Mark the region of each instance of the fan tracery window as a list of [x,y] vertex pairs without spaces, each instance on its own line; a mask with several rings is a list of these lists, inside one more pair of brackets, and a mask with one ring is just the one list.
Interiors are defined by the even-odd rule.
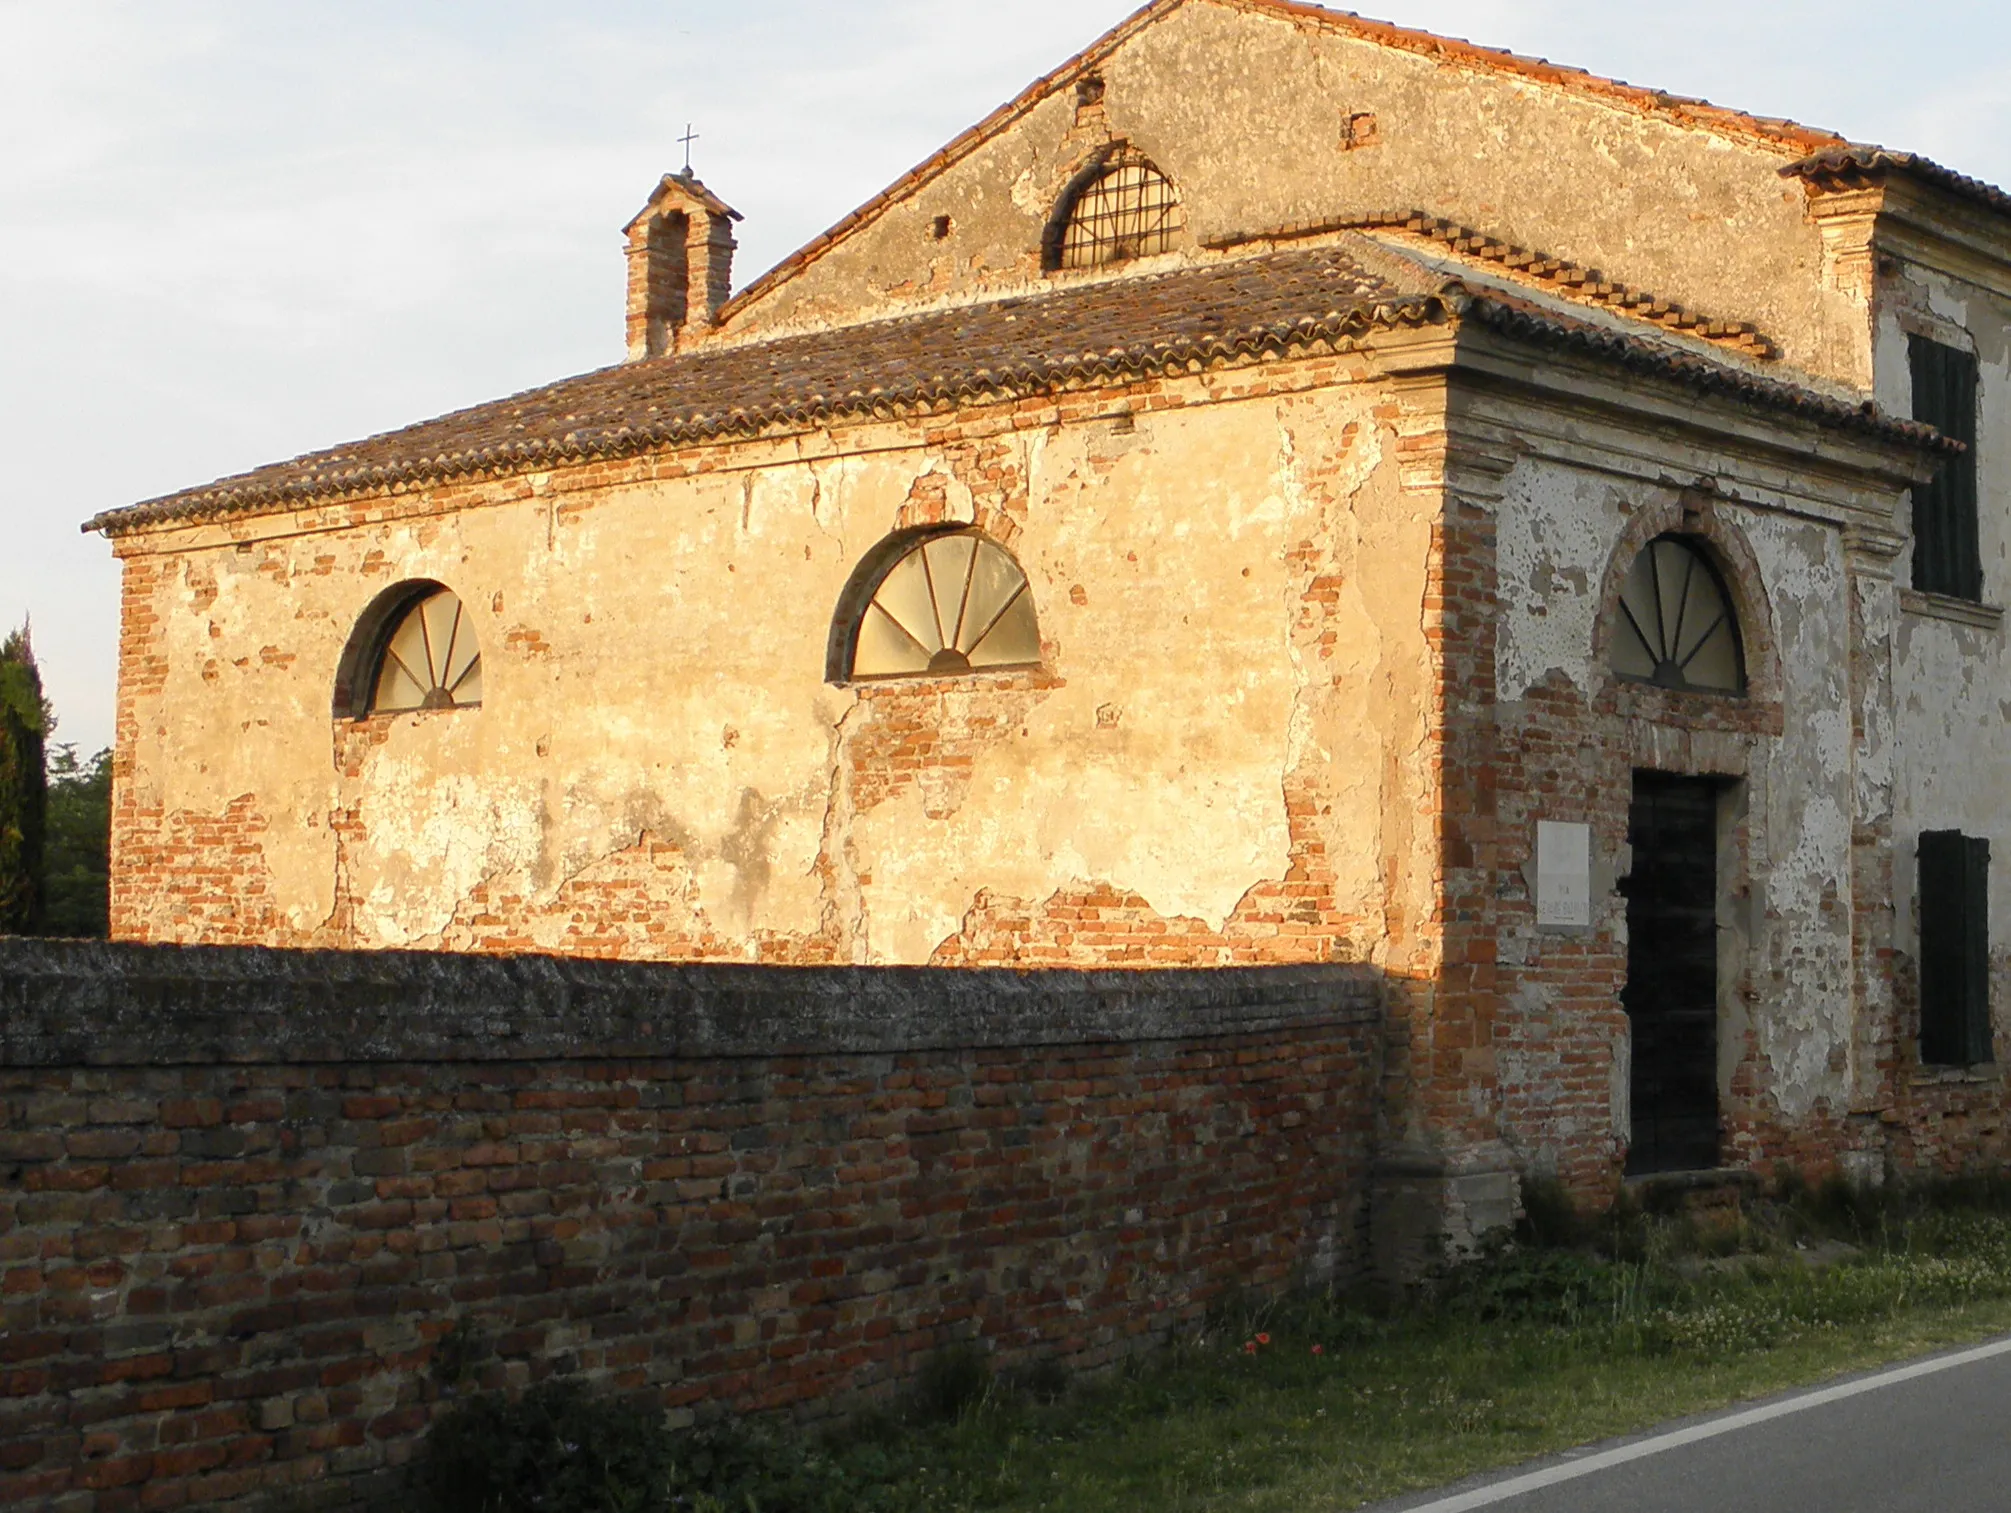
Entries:
[[879,579],[857,623],[848,672],[853,679],[912,676],[951,676],[975,671],[1035,666],[1040,654],[1038,626],[1025,572],[1001,546],[976,530],[959,530],[926,536],[900,555]]
[[468,707],[480,704],[482,692],[481,656],[477,639],[459,598],[449,590],[437,587],[414,600],[392,620],[370,678],[367,713],[381,713]]
[[1110,160],[1073,192],[1051,264],[1062,269],[1095,268],[1168,251],[1182,225],[1182,211],[1171,182],[1153,165],[1139,154],[1126,152]]
[[1621,590],[1611,642],[1612,671],[1625,679],[1683,691],[1741,694],[1747,689],[1742,641],[1730,594],[1716,568],[1690,538],[1663,534],[1643,548],[1631,566]]

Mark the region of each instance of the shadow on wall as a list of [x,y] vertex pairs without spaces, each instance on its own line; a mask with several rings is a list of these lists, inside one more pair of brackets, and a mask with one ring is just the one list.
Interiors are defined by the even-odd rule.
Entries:
[[[1089,1370],[1155,1344],[1230,1287],[1263,1290],[1353,1274],[1362,1266],[1385,1008],[1379,975],[1359,966],[1094,973],[694,966],[392,953],[334,953],[0,941],[0,1231],[17,1243],[3,1308],[17,1407],[0,1443],[0,1503],[98,1485],[108,1464],[151,1497],[210,1499],[226,1465],[241,1494],[327,1475],[366,1495],[391,1484],[437,1410],[441,1388],[427,1364],[457,1326],[493,1341],[478,1386],[518,1385],[556,1371],[659,1394],[673,1414],[723,1407],[819,1412],[898,1389],[949,1343],[980,1340],[1002,1364],[1048,1358]],[[201,1420],[200,1454],[163,1451],[162,1411]]]

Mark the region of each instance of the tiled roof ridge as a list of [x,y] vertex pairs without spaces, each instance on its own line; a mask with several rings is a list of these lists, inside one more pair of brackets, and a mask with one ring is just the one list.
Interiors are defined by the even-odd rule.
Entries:
[[[1812,154],[1847,143],[1837,133],[1778,118],[1759,117],[1701,100],[1638,86],[1547,61],[1295,0],[1205,0],[1212,3],[1290,16],[1406,51],[1562,86],[1718,133]],[[1054,90],[1087,71],[1147,25],[1191,0],[1148,0],[1137,11],[968,128],[762,274],[722,306],[716,318],[721,325],[801,271],[839,241],[872,220],[926,180],[955,163]]]
[[[555,465],[620,458],[677,446],[753,436],[772,426],[868,417],[883,418],[1088,385],[1113,379],[1130,380],[1182,369],[1190,371],[1358,337],[1371,330],[1444,321],[1453,313],[1451,303],[1435,293],[1357,302],[1324,315],[1259,325],[1197,340],[1143,342],[1126,347],[953,374],[941,373],[896,389],[877,387],[836,396],[816,394],[757,408],[695,414],[656,426],[585,427],[555,440],[527,440],[378,465],[336,466],[283,479],[223,483],[175,493],[98,514],[83,524],[83,531],[121,530],[169,519],[190,520],[275,504],[309,504],[342,496],[483,475],[503,476]],[[608,374],[634,373],[641,365],[630,363],[599,371]],[[874,324],[888,326],[928,318],[911,316]],[[310,464],[318,454],[308,454],[296,461]]]
[[1869,144],[1844,144],[1814,154],[1784,166],[1779,172],[1785,177],[1797,177],[1814,182],[1834,180],[1848,185],[1892,171],[1903,172],[2004,215],[2011,215],[2011,192],[1982,180],[1973,178],[1920,155]]
[[1254,242],[1292,240],[1343,231],[1374,230],[1396,231],[1434,241],[1461,255],[1495,264],[1576,297],[1764,361],[1779,357],[1779,345],[1749,322],[1717,320],[1655,294],[1606,278],[1602,271],[1518,245],[1425,211],[1413,209],[1358,213],[1334,218],[1297,222],[1263,231],[1230,233],[1202,239],[1206,247],[1222,249]]
[[1566,87],[1713,132],[1812,153],[1847,141],[1837,133],[1784,118],[1759,116],[1705,100],[1633,84],[1541,58],[1445,36],[1299,0],[1211,0],[1245,9],[1285,14],[1403,50]]

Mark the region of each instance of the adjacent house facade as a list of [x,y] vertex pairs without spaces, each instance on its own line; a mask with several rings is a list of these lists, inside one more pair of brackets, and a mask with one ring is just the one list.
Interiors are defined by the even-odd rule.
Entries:
[[628,227],[627,363],[97,518],[125,570],[113,853],[113,932],[124,939],[783,963],[1022,967],[1362,962],[1387,984],[1383,1184],[1476,1229],[1508,1212],[1518,1174],[1603,1193],[1624,1173],[1698,1169],[1935,1170],[2002,1158],[2008,1104],[1995,1046],[2011,1006],[2003,795],[2011,791],[2011,686],[2000,606],[2011,578],[2011,197],[1919,158],[1285,0],[1158,0],[736,294],[732,209],[689,174],[666,177]]

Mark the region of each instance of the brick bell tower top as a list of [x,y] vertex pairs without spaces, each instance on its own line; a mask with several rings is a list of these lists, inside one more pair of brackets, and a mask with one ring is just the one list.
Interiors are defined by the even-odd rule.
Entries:
[[663,177],[645,206],[624,228],[628,271],[626,327],[628,359],[634,361],[671,353],[708,328],[731,292],[732,257],[736,247],[731,224],[743,217],[715,195],[689,169]]

